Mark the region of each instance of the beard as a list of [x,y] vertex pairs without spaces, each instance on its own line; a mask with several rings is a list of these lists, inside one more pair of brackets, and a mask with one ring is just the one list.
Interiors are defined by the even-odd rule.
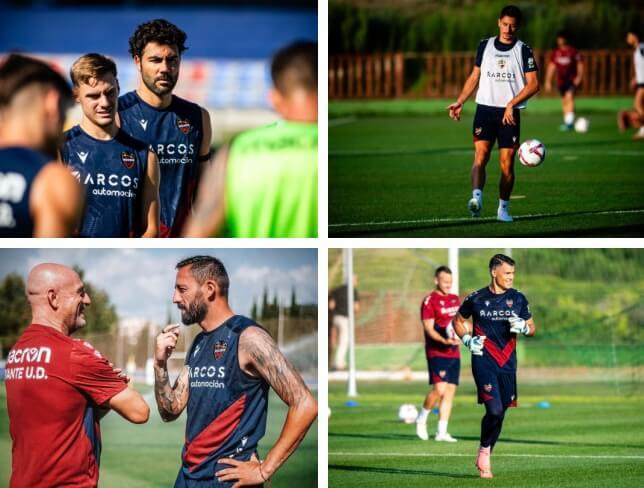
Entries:
[[205,319],[207,312],[207,306],[201,294],[196,297],[194,301],[188,305],[187,309],[181,309],[181,320],[184,325],[189,325],[199,323]]
[[[155,78],[142,75],[142,80],[147,88],[158,96],[163,96],[168,94],[172,92],[177,82],[178,73],[176,77],[172,77],[171,75],[163,76]],[[168,87],[160,87],[156,85],[156,82],[160,80],[165,80],[169,82]]]
[[69,321],[72,325],[68,328],[70,335],[78,330],[83,328],[87,323],[85,315],[84,317],[85,310],[85,306],[81,305],[76,309],[74,317]]

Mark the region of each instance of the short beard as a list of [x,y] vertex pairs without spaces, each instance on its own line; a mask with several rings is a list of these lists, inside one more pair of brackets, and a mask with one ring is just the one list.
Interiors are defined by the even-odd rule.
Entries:
[[158,96],[161,97],[170,93],[172,93],[177,82],[177,79],[173,79],[172,77],[169,77],[170,85],[166,88],[160,88],[156,86],[153,79],[151,80],[144,76],[142,76],[142,80],[146,87],[152,92]]
[[187,309],[181,311],[181,320],[184,325],[189,325],[197,323],[201,323],[206,317],[208,308],[206,303],[202,299],[202,295],[196,297],[195,301],[190,304]]

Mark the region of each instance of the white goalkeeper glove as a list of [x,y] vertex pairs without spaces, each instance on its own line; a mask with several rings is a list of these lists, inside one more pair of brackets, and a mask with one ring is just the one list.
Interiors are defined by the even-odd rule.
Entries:
[[510,324],[510,332],[518,334],[522,334],[526,335],[530,332],[530,328],[525,320],[517,316],[515,312],[512,312],[512,316],[508,319]]
[[470,350],[473,355],[482,356],[483,352],[484,342],[487,336],[475,336],[473,337],[466,333],[461,339],[464,345]]

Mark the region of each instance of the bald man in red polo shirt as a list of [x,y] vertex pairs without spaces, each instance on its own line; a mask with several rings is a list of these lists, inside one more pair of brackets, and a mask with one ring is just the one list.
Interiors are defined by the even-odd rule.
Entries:
[[27,293],[32,312],[32,320],[10,352],[7,358],[5,382],[12,443],[12,472],[10,486],[14,488],[63,486],[86,487],[97,487],[101,444],[99,419],[112,409],[132,423],[145,423],[149,416],[149,408],[139,393],[127,387],[128,380],[88,343],[80,339],[72,339],[70,335],[86,324],[84,309],[92,303],[78,274],[65,266],[47,263],[35,266],[27,278]]

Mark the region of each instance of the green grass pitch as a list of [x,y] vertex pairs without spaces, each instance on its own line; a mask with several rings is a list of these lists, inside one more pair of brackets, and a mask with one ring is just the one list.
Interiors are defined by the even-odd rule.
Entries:
[[[397,409],[401,404],[410,403],[420,407],[428,388],[426,384],[419,382],[359,382],[358,407],[346,407],[346,383],[329,383],[329,401],[332,412],[329,422],[329,487],[378,487],[479,486],[512,487],[523,486],[590,487],[627,487],[644,486],[644,395],[639,385],[620,385],[621,392],[630,391],[629,396],[616,396],[616,386],[609,383],[528,385],[519,383],[519,407],[508,410],[501,435],[492,457],[494,480],[481,480],[474,465],[480,431],[480,421],[485,409],[476,404],[474,384],[467,380],[458,390],[449,427],[449,432],[459,440],[452,444],[418,440],[414,426],[397,421]],[[432,414],[427,427],[431,435],[435,430],[438,416]],[[551,408],[541,409],[536,406],[542,399],[550,402]]]
[[469,102],[460,122],[451,121],[443,108],[449,101],[399,101],[366,103],[334,102],[329,105],[329,169],[328,212],[330,237],[395,237],[616,236],[640,236],[644,234],[644,141],[631,141],[632,131],[620,135],[616,125],[616,112],[632,103],[627,99],[580,99],[576,113],[591,120],[589,133],[560,132],[561,117],[556,99],[531,101],[521,118],[521,141],[534,137],[545,144],[547,152],[545,163],[538,168],[527,168],[515,162],[516,177],[511,206],[515,221],[511,224],[496,222],[499,174],[498,149],[494,149],[488,164],[482,219],[471,219],[465,205],[471,196],[470,171],[473,157],[472,124],[474,104]]
[[[99,485],[104,488],[139,488],[168,487],[173,486],[180,464],[180,453],[184,441],[185,413],[176,421],[171,423],[163,423],[160,418],[150,389],[146,388],[146,399],[152,408],[149,423],[142,425],[135,425],[125,421],[115,413],[110,413],[101,422],[103,449],[101,459]],[[272,486],[279,487],[317,487],[317,422],[315,422],[300,446],[272,479]],[[0,382],[0,486],[8,486],[11,468],[11,440],[9,434],[5,389]],[[260,444],[259,453],[263,457],[278,437],[286,415],[286,407],[276,395],[271,391],[269,398],[268,418],[266,435]]]

